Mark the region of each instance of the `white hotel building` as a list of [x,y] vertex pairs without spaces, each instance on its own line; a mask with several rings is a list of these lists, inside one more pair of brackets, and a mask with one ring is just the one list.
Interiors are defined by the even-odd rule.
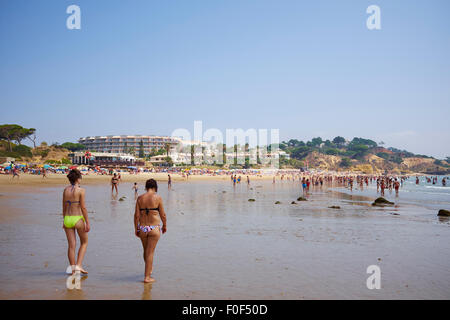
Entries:
[[167,136],[155,136],[133,135],[122,135],[116,136],[110,135],[108,136],[89,136],[78,140],[79,143],[85,146],[88,150],[98,152],[123,154],[128,153],[133,149],[137,155],[139,153],[141,140],[143,144],[144,153],[147,154],[160,149],[165,149],[168,144],[171,150],[180,143],[181,139]]

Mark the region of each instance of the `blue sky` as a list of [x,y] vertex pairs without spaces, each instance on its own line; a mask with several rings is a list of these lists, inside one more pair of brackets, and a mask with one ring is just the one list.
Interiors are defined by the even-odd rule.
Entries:
[[[443,158],[450,155],[450,21],[448,17],[450,2],[445,0],[410,1],[352,0],[305,1],[295,0],[193,0],[150,1],[93,0],[51,1],[0,0],[0,87],[1,123],[14,123],[36,128],[39,141],[56,142],[75,141],[82,136],[116,134],[170,134],[174,129],[185,128],[193,132],[193,120],[202,120],[204,128],[279,129],[281,141],[291,138],[307,140],[317,136],[331,139],[338,135],[348,138],[361,137],[384,141],[386,145]],[[71,3],[81,7],[81,30],[67,30],[66,25],[66,9]],[[381,8],[381,30],[366,29],[366,8],[373,3]]]

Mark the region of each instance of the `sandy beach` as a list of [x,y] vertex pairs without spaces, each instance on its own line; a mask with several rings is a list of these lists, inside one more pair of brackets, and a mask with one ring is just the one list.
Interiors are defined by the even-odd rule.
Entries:
[[[437,216],[433,205],[415,201],[403,192],[398,199],[388,193],[386,197],[397,204],[392,208],[374,208],[370,206],[377,193],[371,189],[350,191],[344,188],[320,188],[311,190],[307,201],[292,203],[300,194],[298,183],[277,180],[275,185],[266,178],[252,180],[250,186],[244,183],[233,186],[228,177],[191,177],[188,182],[174,177],[172,190],[168,191],[165,174],[154,175],[160,182],[159,194],[163,197],[168,217],[168,232],[162,236],[155,253],[154,284],[142,284],[143,266],[141,243],[133,234],[134,197],[131,184],[138,180],[139,192],[143,193],[143,181],[149,177],[122,175],[118,196],[111,195],[108,176],[83,177],[82,183],[87,192],[87,207],[92,224],[85,264],[90,273],[81,280],[82,290],[69,290],[65,287],[67,262],[67,242],[61,226],[61,189],[66,184],[64,175],[51,175],[43,182],[41,177],[21,175],[22,180],[13,182],[0,176],[1,223],[0,224],[0,299],[433,299],[450,299],[450,222]],[[381,290],[369,290],[366,285],[368,265],[379,265],[382,273]],[[342,209],[330,209],[336,204]]]

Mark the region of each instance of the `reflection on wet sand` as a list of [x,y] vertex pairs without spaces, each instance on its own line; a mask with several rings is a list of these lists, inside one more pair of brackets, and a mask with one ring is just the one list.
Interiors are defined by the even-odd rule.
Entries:
[[145,283],[143,286],[143,291],[142,295],[141,300],[150,300],[152,299],[151,294],[152,287],[152,283]]
[[[68,300],[81,300],[86,299],[86,296],[83,290],[83,286],[88,277],[87,275],[84,275],[80,277],[80,289],[76,288],[75,282],[75,278],[73,282],[74,283],[74,287],[70,289],[68,287],[67,289],[67,282],[66,284],[66,290],[64,291],[64,295],[63,299]],[[68,280],[66,278],[66,283]]]

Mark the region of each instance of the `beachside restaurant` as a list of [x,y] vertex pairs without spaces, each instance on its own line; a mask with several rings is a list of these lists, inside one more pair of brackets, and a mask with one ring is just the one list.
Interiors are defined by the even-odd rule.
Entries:
[[76,152],[68,154],[73,164],[82,164],[90,166],[113,167],[143,166],[145,165],[144,161],[138,161],[134,156],[129,154],[113,153],[108,153],[94,152],[90,153],[84,152]]

